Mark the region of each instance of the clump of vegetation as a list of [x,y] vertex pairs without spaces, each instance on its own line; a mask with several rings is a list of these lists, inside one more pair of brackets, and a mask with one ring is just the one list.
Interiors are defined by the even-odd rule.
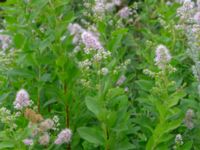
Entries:
[[200,86],[199,65],[200,1],[184,0],[171,1],[159,0],[130,1],[120,0],[9,0],[0,2],[0,88],[0,149],[27,150],[45,149],[50,150],[135,150],[141,149],[151,150],[164,149],[187,150],[192,149],[196,150],[200,149],[199,138],[200,129],[199,92]]

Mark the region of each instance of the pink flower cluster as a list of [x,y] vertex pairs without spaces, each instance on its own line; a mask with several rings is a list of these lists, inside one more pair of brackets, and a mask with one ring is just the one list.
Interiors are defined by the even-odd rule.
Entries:
[[29,146],[33,145],[33,140],[31,139],[24,139],[23,142],[25,145]]
[[86,47],[87,49],[91,49],[98,50],[103,49],[103,47],[99,41],[98,37],[93,34],[93,33],[88,31],[84,31],[81,36],[82,40],[82,41]]
[[1,33],[4,31],[0,30],[0,47],[3,48],[1,49],[5,51],[9,46],[11,44],[11,40],[10,36],[3,34]]
[[16,98],[13,104],[14,104],[14,108],[18,110],[20,110],[30,105],[30,101],[28,92],[26,90],[22,89],[18,91],[16,97]]
[[168,49],[163,45],[159,45],[156,49],[156,53],[155,62],[158,67],[159,68],[163,70],[168,62],[171,60],[171,56]]
[[70,34],[74,36],[73,39],[73,44],[79,44],[81,41],[81,35],[84,30],[79,24],[75,23],[71,23],[68,25],[68,29],[70,33]]
[[129,7],[125,6],[127,7],[122,8],[118,13],[119,16],[124,19],[128,18],[132,13]]
[[69,24],[68,29],[71,35],[73,35],[73,44],[77,45],[78,48],[81,44],[85,44],[84,45],[86,49],[87,52],[89,49],[98,50],[103,49],[103,47],[100,42],[98,37],[98,33],[91,32],[90,30],[87,30],[83,28],[78,24],[76,23],[71,24],[73,23]]
[[57,145],[60,145],[64,143],[69,143],[71,139],[72,135],[72,134],[71,130],[66,128],[67,129],[62,130],[58,135],[57,138],[54,143]]

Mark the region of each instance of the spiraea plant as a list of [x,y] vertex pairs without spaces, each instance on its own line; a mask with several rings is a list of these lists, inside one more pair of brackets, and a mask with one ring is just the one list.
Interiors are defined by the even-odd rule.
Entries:
[[197,89],[199,82],[199,17],[199,0],[179,0],[173,1],[155,0],[33,0],[7,0],[0,4],[0,141],[0,149],[7,150],[117,150],[163,150],[168,149],[181,150],[200,149],[199,126],[200,122],[199,99]]
[[[150,85],[146,84],[149,88],[149,94],[142,94],[140,98],[140,103],[144,106],[140,110],[145,109],[146,111],[142,116],[138,116],[134,121],[142,126],[141,130],[146,137],[146,144],[145,149],[149,150],[160,149],[171,149],[173,146],[173,142],[175,138],[176,134],[177,128],[181,127],[183,123],[183,115],[178,105],[181,99],[186,96],[184,90],[184,86],[177,87],[176,82],[171,79],[172,75],[177,69],[170,65],[170,60],[171,62],[172,57],[167,47],[163,45],[159,45],[156,49],[155,64],[159,68],[155,71],[151,71],[147,69],[143,70],[145,74],[154,79],[154,83]],[[139,118],[144,117],[143,120]],[[146,85],[141,85],[144,86]]]
[[[83,18],[80,21],[76,15],[76,9],[72,6],[78,3],[74,1],[60,1],[32,0],[30,1],[11,1],[1,5],[4,10],[5,22],[4,26],[12,38],[12,43],[16,53],[10,70],[4,72],[10,82],[10,86],[15,90],[22,87],[30,91],[35,105],[34,109],[29,107],[30,103],[28,95],[25,90],[19,91],[26,97],[14,100],[14,108],[24,112],[24,117],[30,122],[28,126],[34,132],[22,141],[31,148],[44,148],[55,149],[56,145],[60,145],[59,149],[92,149],[96,148],[105,149],[132,149],[133,146],[128,137],[128,131],[130,124],[130,114],[128,110],[129,104],[124,87],[119,87],[125,82],[126,69],[131,60],[122,60],[127,48],[123,43],[128,31],[125,22],[132,14],[126,3],[119,1],[112,1],[113,12],[109,14],[109,18],[113,18],[110,22],[120,20],[113,28],[107,17],[97,12],[102,8],[96,5],[100,5],[101,1],[91,2],[87,4],[95,11],[97,16],[91,16],[89,14],[80,14]],[[43,118],[51,118],[51,112],[60,117],[60,129],[64,129],[58,135],[56,140],[52,144],[51,137],[51,132],[55,138],[52,120]],[[4,99],[13,98],[12,93],[8,93]],[[119,5],[127,7],[119,11],[117,8]],[[104,6],[110,2],[105,1]],[[108,9],[105,9],[105,15]]]
[[198,92],[200,88],[199,84],[200,80],[200,72],[199,49],[199,42],[200,24],[200,12],[199,14],[200,8],[200,1],[194,2],[190,0],[186,1],[185,0],[182,4],[182,6],[177,9],[177,14],[180,19],[180,23],[177,26],[178,29],[183,29],[187,38],[187,43],[188,47],[187,52],[192,60],[193,60],[194,64],[192,67],[193,73],[198,83],[198,88],[197,86]]
[[[78,132],[82,139],[84,139],[83,145],[84,149],[115,149],[132,149],[133,147],[129,140],[128,135],[128,129],[131,125],[130,118],[130,114],[128,110],[129,103],[124,88],[118,87],[126,81],[125,73],[127,66],[130,62],[130,60],[121,61],[125,51],[120,52],[121,46],[120,42],[123,42],[122,38],[126,36],[128,29],[124,28],[119,29],[118,27],[111,32],[112,36],[110,38],[104,39],[102,34],[97,31],[104,31],[110,28],[109,25],[104,27],[100,26],[94,27],[96,26],[88,24],[85,28],[77,23],[73,23],[68,26],[68,28],[72,36],[75,47],[75,51],[73,55],[79,55],[78,65],[82,73],[80,83],[84,86],[84,91],[88,93],[85,99],[85,104],[87,108],[91,113],[91,117],[89,122],[85,124],[85,126],[78,128]],[[106,25],[106,20],[104,20]]]

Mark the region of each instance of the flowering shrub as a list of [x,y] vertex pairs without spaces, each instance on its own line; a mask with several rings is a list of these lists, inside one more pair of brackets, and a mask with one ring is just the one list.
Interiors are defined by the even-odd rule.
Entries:
[[199,69],[200,1],[184,0],[168,1],[148,0],[144,1],[106,0],[6,0],[0,2],[0,53],[0,149],[33,150],[39,149],[58,150],[134,150],[142,149],[151,150],[170,149],[181,150],[200,149],[199,138],[200,129],[199,92],[200,86]]

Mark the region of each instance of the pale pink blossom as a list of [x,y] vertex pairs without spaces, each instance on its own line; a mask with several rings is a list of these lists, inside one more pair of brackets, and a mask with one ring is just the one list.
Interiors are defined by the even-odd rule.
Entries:
[[157,68],[164,69],[167,63],[171,60],[171,56],[168,49],[167,50],[166,46],[162,45],[158,45],[160,46],[157,46],[156,51],[155,64],[159,67]]
[[200,12],[198,12],[194,15],[194,19],[196,23],[200,24]]
[[48,119],[44,120],[44,121],[40,123],[39,127],[42,131],[46,131],[52,129],[54,126],[54,121],[50,119]]
[[130,7],[125,7],[121,9],[118,13],[119,16],[124,19],[128,18],[131,14],[132,14],[130,9],[128,8]]
[[91,49],[98,50],[103,49],[103,48],[100,42],[99,41],[98,37],[93,34],[93,33],[88,31],[84,31],[81,36],[83,44],[84,44],[87,49]]
[[116,83],[116,85],[120,86],[121,85],[125,82],[126,78],[123,74],[121,77],[120,75],[120,77]]
[[13,104],[14,104],[14,108],[20,110],[30,105],[30,101],[28,92],[26,90],[22,89],[18,91],[16,97],[16,98]]
[[69,143],[71,140],[72,134],[71,130],[66,128],[67,129],[62,130],[58,135],[57,138],[54,143],[57,145],[60,145],[64,143]]
[[7,34],[2,34],[2,32],[4,31],[0,30],[0,47],[3,48],[1,49],[5,51],[8,47],[9,49],[10,43],[11,45],[11,40],[10,36],[6,35]]
[[113,3],[118,6],[121,5],[121,0],[113,0]]
[[31,139],[24,139],[23,142],[25,145],[29,146],[33,145],[33,140]]
[[39,141],[40,145],[48,145],[50,140],[50,137],[48,133],[44,133],[43,135],[39,137]]

